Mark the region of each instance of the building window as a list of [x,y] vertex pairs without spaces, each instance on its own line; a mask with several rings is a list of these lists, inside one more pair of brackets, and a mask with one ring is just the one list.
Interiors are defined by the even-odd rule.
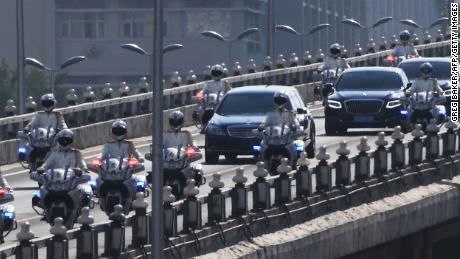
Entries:
[[207,30],[213,30],[221,34],[225,37],[229,37],[231,33],[231,24],[232,24],[230,12],[224,11],[190,11],[186,13],[186,33],[185,33],[187,37],[200,37],[200,33]]
[[129,38],[143,38],[145,35],[146,19],[146,15],[140,14],[123,14],[122,17],[122,37]]
[[86,39],[96,39],[105,37],[104,32],[105,28],[105,24],[104,15],[99,13],[67,13],[62,15],[61,24],[61,38]]

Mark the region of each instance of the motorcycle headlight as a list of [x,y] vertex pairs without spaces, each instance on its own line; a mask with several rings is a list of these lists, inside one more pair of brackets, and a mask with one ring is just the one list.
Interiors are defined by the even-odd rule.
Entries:
[[401,101],[399,100],[392,100],[394,101],[389,101],[386,106],[388,108],[393,108],[397,107],[401,105]]
[[338,101],[332,100],[328,100],[327,102],[329,107],[333,109],[341,109],[342,107],[341,103]]
[[206,133],[213,135],[217,135],[222,136],[226,135],[223,129],[218,126],[214,124],[209,124],[206,129]]
[[443,93],[444,96],[449,97],[451,96],[451,89],[447,89],[449,90],[445,90]]

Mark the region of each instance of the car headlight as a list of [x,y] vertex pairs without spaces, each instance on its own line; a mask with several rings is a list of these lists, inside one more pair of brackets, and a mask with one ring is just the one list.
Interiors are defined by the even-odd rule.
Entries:
[[206,133],[213,135],[217,135],[221,136],[226,135],[223,129],[218,126],[214,124],[208,124],[207,128],[206,129]]
[[389,101],[386,106],[388,108],[393,108],[397,107],[401,105],[401,101],[399,100],[392,100],[394,101]]
[[443,93],[444,96],[449,97],[451,96],[451,89],[447,89],[449,90],[445,90]]
[[329,107],[335,109],[341,109],[342,107],[341,103],[338,101],[332,100],[328,100],[327,102]]

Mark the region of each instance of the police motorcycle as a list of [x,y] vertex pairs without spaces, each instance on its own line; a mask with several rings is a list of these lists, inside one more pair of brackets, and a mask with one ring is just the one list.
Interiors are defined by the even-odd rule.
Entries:
[[[169,147],[163,150],[163,162],[164,182],[164,186],[169,185],[172,189],[172,193],[178,198],[183,198],[183,191],[186,185],[186,180],[190,179],[194,179],[196,187],[198,187],[205,183],[206,179],[203,175],[202,164],[192,163],[202,158],[202,152],[196,147],[191,145],[187,146],[178,145],[177,147]],[[152,160],[151,153],[146,153],[145,158],[150,161]],[[151,176],[152,172],[148,172],[147,180],[150,184],[151,181]]]
[[204,94],[202,90],[195,95],[193,99],[195,102],[199,102],[198,110],[193,112],[192,117],[194,123],[196,127],[200,129],[204,129],[207,125],[210,120],[213,116],[218,105],[220,101],[223,98],[224,94],[220,91],[216,93],[212,93]]
[[96,180],[90,182],[94,195],[98,198],[98,202],[102,210],[108,215],[114,211],[115,205],[121,204],[126,215],[131,209],[132,201],[135,200],[137,192],[143,192],[147,198],[149,191],[147,188],[147,182],[145,176],[133,174],[143,171],[145,169],[144,164],[133,158],[129,158],[121,156],[120,158],[109,158],[105,159],[95,158],[88,164],[88,169],[98,174],[99,176]]
[[[45,172],[41,170],[31,172],[31,179],[38,182],[41,186],[39,191],[34,191],[32,195],[32,207],[37,214],[43,215],[45,220],[51,225],[54,224],[54,219],[58,217],[63,218],[65,226],[69,229],[73,228],[74,223],[80,214],[81,208],[86,207],[91,207],[90,202],[91,202],[92,190],[89,184],[90,176],[84,173],[79,169],[65,168],[59,168],[49,169]],[[41,214],[37,208],[43,209]]]
[[[55,137],[56,133],[55,129],[50,126],[47,128],[35,128],[30,132],[27,133],[22,131],[18,131],[18,138],[27,142],[25,145],[20,145],[18,149],[18,156],[20,164],[26,169],[34,170],[39,167],[43,164],[47,155],[50,151],[52,147],[56,144]],[[34,165],[31,166],[30,155],[33,150],[37,155]]]
[[424,131],[432,118],[436,119],[438,126],[442,126],[443,123],[445,123],[447,118],[446,113],[446,109],[444,105],[442,105],[445,101],[445,96],[441,96],[437,95],[431,91],[426,91],[424,92],[416,92],[411,95],[407,92],[405,96],[401,98],[402,106],[400,111],[401,117],[403,121],[403,131],[408,132],[414,128],[416,124],[421,124]]
[[17,225],[15,209],[13,205],[1,205],[0,208],[0,244],[5,243],[4,239],[12,230],[16,230],[17,229]]
[[252,146],[256,156],[260,156],[270,174],[273,175],[277,174],[277,167],[281,164],[281,160],[286,157],[289,161],[292,169],[296,168],[297,161],[300,156],[300,153],[304,151],[304,141],[296,139],[304,134],[303,130],[295,128],[291,128],[284,124],[277,126],[271,126],[266,128],[261,132],[262,136],[262,141],[260,145]]
[[413,55],[399,56],[395,56],[391,54],[389,55],[388,55],[384,61],[384,65],[388,67],[398,67],[401,62],[407,59],[417,58],[418,57]]
[[341,74],[344,71],[340,68],[332,69],[327,69],[323,70],[321,73],[321,83],[322,84],[315,86],[321,88],[316,90],[317,92],[321,91],[322,98],[323,102],[323,106],[325,105],[327,98],[332,91],[334,85],[338,78]]

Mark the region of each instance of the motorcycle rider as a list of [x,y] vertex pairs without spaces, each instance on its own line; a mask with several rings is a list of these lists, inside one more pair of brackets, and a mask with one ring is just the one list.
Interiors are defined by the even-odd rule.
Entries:
[[322,69],[323,71],[327,69],[334,69],[338,68],[343,70],[349,68],[350,68],[350,66],[346,61],[345,59],[340,56],[341,54],[341,46],[337,43],[333,43],[330,47],[329,55],[324,60]]
[[[59,130],[68,128],[63,115],[59,112],[54,111],[57,102],[53,94],[49,93],[41,96],[41,104],[43,108],[43,111],[39,111],[33,119],[24,127],[23,132],[28,133],[32,130],[38,128],[45,128],[47,129],[52,128],[56,133],[60,131]],[[31,171],[33,171],[37,168],[34,168],[37,158],[40,155],[44,156],[47,154],[39,154],[43,152],[49,153],[50,148],[40,149],[32,149],[32,150],[29,156],[29,161],[31,165]]]
[[114,140],[107,143],[103,146],[102,156],[102,160],[113,158],[118,158],[122,157],[128,159],[132,157],[136,158],[140,163],[145,162],[141,154],[135,147],[132,141],[126,139],[127,135],[127,131],[128,127],[126,122],[122,120],[117,120],[112,123],[111,128],[112,135]]
[[62,129],[57,135],[58,147],[54,148],[53,149],[40,169],[44,168],[44,172],[49,169],[60,168],[65,168],[78,169],[83,172],[87,172],[87,167],[85,162],[80,151],[72,147],[74,139],[74,133],[69,129]]
[[275,109],[267,114],[266,118],[264,123],[259,126],[259,130],[262,131],[266,128],[273,126],[286,125],[292,129],[293,131],[299,127],[299,123],[295,117],[295,114],[290,110],[289,110],[287,106],[288,102],[288,98],[286,94],[282,92],[277,92],[274,96]]
[[411,35],[409,31],[408,30],[404,30],[399,34],[400,43],[395,46],[392,51],[392,55],[396,57],[403,56],[407,58],[409,56],[413,56],[417,57],[419,56],[417,51],[414,46],[410,43]]
[[180,145],[183,147],[192,146],[196,146],[193,140],[190,132],[182,129],[184,121],[184,114],[179,111],[174,111],[169,114],[169,124],[170,128],[164,132],[163,143],[163,148],[166,149],[170,147],[176,147]]
[[41,104],[43,108],[43,111],[38,112],[31,122],[27,124],[24,128],[24,132],[26,133],[35,128],[46,128],[50,127],[58,130],[67,128],[67,126],[63,116],[60,112],[53,111],[57,103],[57,102],[53,94],[48,93],[41,96]]
[[429,91],[433,92],[434,96],[436,97],[441,96],[443,92],[442,88],[438,85],[437,80],[436,78],[432,77],[431,78],[433,68],[432,64],[428,62],[424,62],[420,67],[420,72],[421,76],[414,80],[412,84],[409,88],[405,90],[405,95],[408,97],[415,93],[421,92],[425,92]]
[[211,67],[211,71],[212,81],[208,82],[204,87],[203,89],[203,93],[204,95],[212,93],[220,93],[218,92],[226,93],[229,89],[230,91],[228,84],[224,83],[221,79],[223,78],[224,74],[224,69],[222,65],[216,64]]

